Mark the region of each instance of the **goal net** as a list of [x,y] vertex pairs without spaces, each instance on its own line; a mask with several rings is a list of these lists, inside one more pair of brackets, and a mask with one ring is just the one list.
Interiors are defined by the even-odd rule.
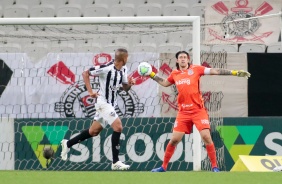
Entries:
[[[200,25],[198,17],[154,17],[138,17],[128,18],[119,18],[101,18],[90,19],[86,18],[26,19],[1,19],[0,56],[1,85],[0,92],[0,131],[0,153],[1,169],[21,169],[38,170],[42,169],[57,170],[110,170],[111,160],[111,143],[110,139],[112,131],[108,126],[99,136],[85,141],[72,147],[69,153],[69,160],[65,162],[60,159],[61,146],[60,141],[64,138],[69,139],[84,129],[90,127],[95,111],[94,105],[95,101],[87,93],[81,74],[91,66],[105,64],[112,60],[114,52],[117,48],[126,48],[129,52],[129,57],[127,65],[129,75],[137,79],[136,84],[129,92],[118,90],[118,105],[116,110],[122,119],[124,128],[121,138],[120,160],[130,164],[132,170],[150,170],[161,165],[165,148],[171,136],[171,132],[177,111],[176,97],[177,93],[175,86],[164,88],[159,86],[147,77],[140,77],[136,70],[139,63],[145,61],[151,64],[158,75],[166,78],[175,67],[175,53],[181,50],[189,51],[194,64],[209,64],[213,67],[226,68],[224,53],[210,60],[204,52],[200,55]],[[168,170],[211,170],[203,143],[199,142],[199,137],[193,138],[195,132],[191,135],[186,135],[182,142],[178,145],[169,165]],[[219,166],[224,169],[224,155],[220,137],[215,127],[223,122],[220,112],[223,93],[208,90],[202,91],[212,124],[212,135],[218,151],[217,155]],[[50,160],[44,160],[42,150],[47,146],[51,146],[55,152],[54,158]],[[94,91],[99,88],[99,77],[93,77],[90,82]]]

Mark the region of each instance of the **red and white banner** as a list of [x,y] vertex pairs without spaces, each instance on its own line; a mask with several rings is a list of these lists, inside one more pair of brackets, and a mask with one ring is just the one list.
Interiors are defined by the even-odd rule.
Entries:
[[[99,54],[73,53],[57,54],[51,53],[35,64],[30,61],[26,54],[22,53],[16,54],[11,53],[7,54],[0,54],[0,58],[5,62],[13,72],[10,81],[7,86],[0,99],[0,112],[2,117],[19,118],[38,118],[93,117],[96,111],[94,105],[96,101],[89,96],[82,78],[82,72],[91,66],[96,65],[104,64],[108,62],[113,58],[112,54]],[[122,91],[118,91],[118,102],[117,113],[122,117],[174,117],[177,112],[177,91],[174,85],[166,88],[159,85],[148,77],[140,77],[136,70],[139,63],[143,61],[150,63],[153,67],[153,71],[163,78],[167,78],[170,73],[175,67],[175,58],[174,54],[139,53],[134,53],[129,56],[127,66],[129,76],[136,78],[137,82],[129,92]],[[201,87],[204,94],[205,104],[214,106],[213,112],[221,110],[224,117],[238,117],[247,116],[247,80],[241,78],[228,76],[205,76]],[[232,69],[246,69],[246,54],[237,53],[237,55],[227,54],[228,61],[227,68]],[[99,86],[99,77],[91,77],[91,83],[93,90],[98,90]],[[204,66],[213,67],[217,67],[212,65],[208,66],[208,61]]]
[[[205,12],[205,24],[216,24],[214,25],[205,27],[205,39],[204,43],[209,44],[225,44],[248,43],[269,44],[274,42],[278,42],[281,27],[280,24],[280,16],[268,16],[270,15],[274,15],[279,13],[281,9],[281,0],[232,0],[228,1],[212,0],[206,5]],[[247,18],[251,18],[252,17],[258,17],[260,18],[249,19],[241,21],[233,21],[235,20]]]

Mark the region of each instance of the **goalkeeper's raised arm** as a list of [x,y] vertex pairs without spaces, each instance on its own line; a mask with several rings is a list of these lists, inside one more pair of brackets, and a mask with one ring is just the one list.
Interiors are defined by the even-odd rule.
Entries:
[[243,70],[229,70],[225,69],[213,68],[206,68],[205,70],[205,74],[208,75],[208,74],[213,75],[231,75],[241,77],[243,77],[247,79],[252,75],[248,72]]
[[150,77],[154,80],[161,85],[165,87],[167,87],[173,84],[168,81],[168,80],[158,76],[153,72],[151,72]]

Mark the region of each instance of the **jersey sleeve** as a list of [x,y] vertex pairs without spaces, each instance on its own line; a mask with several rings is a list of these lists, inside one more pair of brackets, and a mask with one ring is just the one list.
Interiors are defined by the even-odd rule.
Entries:
[[206,67],[202,66],[197,66],[197,70],[200,76],[205,75],[205,71]]
[[122,83],[124,84],[128,84],[128,79],[127,68],[125,65],[122,70],[123,70]]
[[94,76],[99,76],[104,74],[108,72],[109,70],[109,68],[103,65],[99,65],[101,66],[94,66],[90,68],[89,69],[89,75]]
[[167,79],[167,81],[171,83],[172,84],[176,83],[175,82],[173,78],[174,71],[173,73],[172,71]]

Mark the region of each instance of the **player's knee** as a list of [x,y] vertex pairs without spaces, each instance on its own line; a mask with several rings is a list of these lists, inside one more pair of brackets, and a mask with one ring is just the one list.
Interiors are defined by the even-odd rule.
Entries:
[[211,144],[212,142],[211,136],[209,135],[203,135],[202,138],[204,143],[207,144]]
[[181,141],[177,139],[171,139],[170,142],[171,145],[176,146],[177,146],[177,144]]
[[96,130],[91,130],[90,128],[89,133],[92,137],[97,136],[98,136],[100,132]]
[[116,126],[112,128],[114,129],[113,130],[116,132],[122,132],[123,127],[121,126]]

